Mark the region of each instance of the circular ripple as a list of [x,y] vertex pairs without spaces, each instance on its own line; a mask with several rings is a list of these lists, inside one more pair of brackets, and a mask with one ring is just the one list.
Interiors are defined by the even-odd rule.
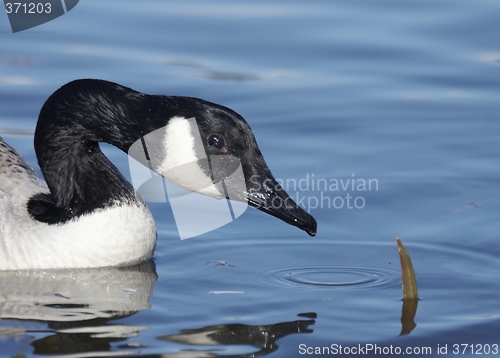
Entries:
[[351,267],[329,266],[320,266],[316,267],[298,267],[274,269],[263,273],[269,279],[266,281],[282,287],[302,289],[333,289],[344,290],[385,288],[397,286],[400,279],[400,273],[395,269],[375,267]]

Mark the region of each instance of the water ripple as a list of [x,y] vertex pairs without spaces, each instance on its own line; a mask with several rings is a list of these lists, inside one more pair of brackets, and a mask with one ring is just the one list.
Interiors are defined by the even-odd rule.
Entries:
[[400,276],[399,267],[394,268],[378,267],[354,267],[332,266],[317,266],[313,267],[302,267],[274,268],[263,273],[267,282],[275,286],[290,288],[305,289],[332,289],[343,290],[366,289],[377,289],[394,287],[400,284]]

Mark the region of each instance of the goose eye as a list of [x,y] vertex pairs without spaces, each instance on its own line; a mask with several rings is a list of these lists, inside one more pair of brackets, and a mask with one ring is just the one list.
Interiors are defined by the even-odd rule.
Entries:
[[210,135],[208,138],[208,143],[211,148],[218,150],[225,150],[225,141],[223,136],[219,134],[214,134],[216,135]]

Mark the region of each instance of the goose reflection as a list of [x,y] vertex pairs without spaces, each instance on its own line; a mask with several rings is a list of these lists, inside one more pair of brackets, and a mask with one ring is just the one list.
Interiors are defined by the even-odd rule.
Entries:
[[[39,270],[0,271],[0,319],[8,320],[43,321],[49,328],[41,331],[53,333],[31,343],[35,349],[34,354],[72,354],[79,353],[78,357],[94,356],[96,352],[110,352],[112,343],[137,335],[141,331],[150,327],[118,324],[109,321],[132,315],[142,310],[150,308],[149,300],[157,277],[155,266],[151,260],[137,265],[126,267],[115,267],[91,269]],[[40,332],[40,329],[19,331],[21,328],[3,326],[0,334],[4,336]]]
[[[278,350],[277,340],[291,334],[301,333],[310,333],[314,332],[308,327],[316,322],[312,319],[308,320],[298,320],[261,326],[254,326],[242,324],[231,324],[208,326],[203,328],[182,330],[180,334],[169,335],[158,337],[159,340],[163,340],[180,343],[198,346],[195,353],[186,352],[183,354],[162,355],[162,357],[182,357],[186,358],[195,357],[237,357],[241,358],[248,357],[257,357],[264,356]],[[250,345],[260,350],[246,354],[234,355],[228,356],[225,347],[229,345]],[[310,318],[316,318],[316,313],[307,313],[298,315]],[[214,349],[213,346],[219,346],[220,349]],[[202,348],[208,347],[204,353]],[[221,355],[217,354],[217,350],[221,352]]]
[[[137,325],[121,324],[120,318],[131,316],[140,311],[150,308],[149,299],[152,294],[157,277],[154,261],[147,261],[136,266],[84,269],[0,271],[0,319],[4,323],[0,327],[0,338],[15,337],[15,338],[30,337],[34,354],[45,354],[69,357],[103,357],[139,354],[149,346],[126,341],[151,327]],[[161,354],[157,357],[217,357],[220,351],[226,358],[230,346],[239,345],[250,352],[230,357],[254,357],[267,355],[278,349],[277,340],[291,334],[313,332],[309,327],[315,323],[316,313],[304,313],[298,315],[304,319],[261,326],[238,324],[215,325],[201,328],[183,330],[178,334],[157,337],[158,340],[197,346],[195,350]],[[25,323],[21,328],[18,324],[6,325],[10,320],[21,320],[26,322],[41,323],[47,327],[36,325],[31,328]]]

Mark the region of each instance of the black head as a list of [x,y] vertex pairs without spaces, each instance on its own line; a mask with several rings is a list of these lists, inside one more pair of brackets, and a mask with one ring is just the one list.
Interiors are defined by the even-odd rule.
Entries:
[[[225,107],[199,99],[186,97],[157,97],[157,101],[168,102],[178,109],[175,116],[171,116],[166,125],[145,136],[132,145],[128,153],[171,181],[189,190],[220,198],[225,198],[245,202],[254,207],[302,229],[312,236],[316,234],[316,220],[296,204],[273,177],[256,142],[253,132],[245,120],[237,113]],[[148,157],[140,154],[146,148]]]
[[108,81],[87,79],[70,82],[51,95],[41,110],[35,136],[35,148],[39,163],[51,193],[31,200],[29,210],[36,219],[51,223],[62,222],[102,207],[126,200],[134,200],[135,196],[133,189],[100,151],[98,142],[106,142],[116,146],[169,180],[187,189],[216,197],[242,201],[303,230],[312,235],[316,234],[316,220],[298,206],[281,187],[273,177],[259,149],[250,127],[240,115],[228,108],[196,98],[147,95]]

